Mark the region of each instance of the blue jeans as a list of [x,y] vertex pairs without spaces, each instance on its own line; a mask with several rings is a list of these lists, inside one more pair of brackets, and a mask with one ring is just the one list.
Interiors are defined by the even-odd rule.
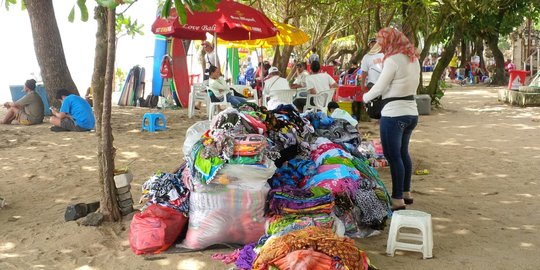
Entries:
[[[227,94],[227,101],[232,105],[236,108],[239,104],[247,102],[246,101],[246,99],[232,95],[231,93]],[[220,102],[224,100],[218,98],[212,93],[210,96],[212,102]]]
[[408,116],[390,117],[381,117],[380,122],[380,133],[383,150],[384,155],[388,162],[390,167],[392,182],[392,198],[397,199],[403,199],[403,192],[408,192],[411,190],[412,162],[409,153],[409,143],[412,133],[418,122],[418,116],[406,115]]

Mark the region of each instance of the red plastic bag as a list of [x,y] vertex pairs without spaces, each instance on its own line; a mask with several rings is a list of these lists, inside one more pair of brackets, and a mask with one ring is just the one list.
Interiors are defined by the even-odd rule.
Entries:
[[186,224],[188,219],[181,213],[171,208],[156,204],[152,204],[142,212],[134,215],[130,226],[129,239],[131,248],[136,255],[145,254],[155,254],[167,249],[174,243]]

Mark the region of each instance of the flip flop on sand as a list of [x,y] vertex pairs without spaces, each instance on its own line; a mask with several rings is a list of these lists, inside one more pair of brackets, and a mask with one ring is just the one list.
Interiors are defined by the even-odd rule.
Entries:
[[51,126],[50,129],[51,131],[56,132],[61,132],[68,131],[68,130],[61,127],[55,126]]

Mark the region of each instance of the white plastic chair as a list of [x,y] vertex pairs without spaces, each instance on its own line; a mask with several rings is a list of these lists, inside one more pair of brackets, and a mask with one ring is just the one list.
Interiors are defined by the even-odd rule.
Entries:
[[188,118],[192,118],[195,113],[195,105],[197,101],[203,102],[206,106],[208,112],[209,100],[210,100],[207,92],[207,88],[204,83],[194,83],[191,88],[190,95],[189,93],[188,114]]
[[[217,102],[212,102],[210,96],[211,91],[208,86],[207,88],[208,92],[207,91],[208,105],[208,119],[211,121],[213,117],[219,110],[220,106],[232,107],[232,103],[231,105],[227,100],[227,94],[231,93],[229,92],[231,91],[225,91],[223,94],[223,101]],[[217,107],[218,109],[215,108]]]
[[[433,230],[431,216],[430,214],[420,211],[414,210],[400,210],[393,213],[387,241],[387,248],[386,253],[390,256],[394,256],[395,250],[403,250],[423,253],[423,259],[432,258],[433,242]],[[404,228],[416,229],[420,233],[408,233],[399,231]]]
[[[329,89],[331,90],[321,91],[316,94],[310,94],[308,93],[305,106],[303,112],[307,112],[311,110],[316,111],[320,110],[321,111],[325,113],[327,112],[327,107],[329,102],[331,102],[335,91],[335,89]],[[314,105],[310,105],[312,100]]]
[[268,101],[273,98],[280,101],[283,104],[292,104],[294,96],[298,93],[296,89],[284,89],[282,90],[274,90],[267,94],[263,92],[263,106],[268,107]]

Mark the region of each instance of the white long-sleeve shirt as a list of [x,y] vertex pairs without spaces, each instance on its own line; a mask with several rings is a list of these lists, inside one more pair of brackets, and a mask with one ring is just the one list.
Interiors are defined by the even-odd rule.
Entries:
[[[383,99],[394,97],[402,97],[411,95],[415,95],[419,83],[420,73],[420,65],[418,61],[410,62],[410,58],[403,54],[397,54],[391,56],[384,60],[382,72],[377,81],[370,91],[363,95],[363,101],[368,102],[381,95]],[[394,117],[406,115],[418,115],[417,105],[415,100],[398,100],[387,103],[381,112],[381,116]]]

